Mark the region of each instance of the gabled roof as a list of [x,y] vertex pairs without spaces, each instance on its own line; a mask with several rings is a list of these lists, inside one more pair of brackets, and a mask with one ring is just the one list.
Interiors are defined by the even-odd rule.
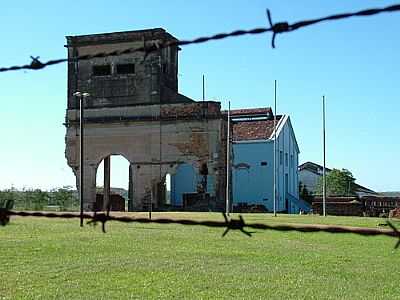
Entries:
[[[274,128],[276,128],[276,136],[278,137],[285,124],[287,124],[292,132],[298,153],[299,149],[290,120],[289,116],[285,115],[276,115],[276,125],[275,123],[274,116],[271,107],[267,107],[265,108],[259,108],[241,109],[231,110],[230,113],[232,123],[232,140],[237,142],[240,141],[245,141],[274,140]],[[220,112],[225,116],[227,115],[228,111],[224,111]]]
[[[235,141],[262,140],[268,140],[273,131],[274,127],[274,116],[271,107],[267,107],[265,108],[256,108],[240,109],[230,110],[230,116],[232,123],[232,139]],[[225,110],[220,112],[226,117],[229,111]],[[277,125],[282,116],[276,116],[277,120],[276,126]]]
[[[238,121],[232,120],[232,137],[234,141],[257,140],[265,140],[269,139],[274,130],[274,120],[267,119],[261,120],[242,120]],[[282,116],[277,116],[277,125]]]
[[[318,175],[322,174],[323,166],[320,165],[313,162],[306,162],[298,166],[299,171],[306,170],[307,170],[314,173]],[[331,171],[331,169],[327,168],[326,169],[327,172]]]

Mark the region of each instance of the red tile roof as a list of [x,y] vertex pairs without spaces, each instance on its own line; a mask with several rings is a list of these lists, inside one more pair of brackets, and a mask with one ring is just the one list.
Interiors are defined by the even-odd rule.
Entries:
[[[230,110],[230,114],[231,116],[250,115],[267,114],[271,114],[272,116],[272,109],[268,107],[266,108],[256,108],[244,109],[240,109]],[[225,110],[221,112],[224,114],[227,114],[227,110]]]
[[[234,141],[255,140],[265,139],[269,139],[273,132],[274,126],[274,119],[269,119],[267,120],[251,120],[239,121],[233,122],[232,127],[233,132],[232,137]],[[279,120],[282,116],[277,116],[277,126]]]

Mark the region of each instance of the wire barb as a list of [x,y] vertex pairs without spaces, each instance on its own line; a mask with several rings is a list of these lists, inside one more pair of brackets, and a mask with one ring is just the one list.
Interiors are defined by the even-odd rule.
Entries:
[[39,59],[40,58],[39,56],[35,57],[31,56],[29,57],[33,60],[32,61],[30,65],[30,69],[37,70],[44,68],[46,65],[42,63]]
[[277,34],[280,33],[288,32],[290,29],[289,23],[287,22],[281,22],[274,24],[273,23],[270,11],[269,9],[266,10],[270,28],[271,28],[273,33],[272,38],[271,44],[272,48],[275,48],[275,39]]
[[3,226],[7,225],[9,223],[10,219],[10,218],[8,214],[8,210],[5,208],[1,208],[0,206],[0,225]]
[[389,221],[387,221],[388,226],[392,229],[394,233],[399,239],[399,240],[396,244],[394,248],[395,249],[397,249],[400,245],[400,231]]
[[238,230],[250,237],[252,236],[251,233],[245,230],[244,229],[244,228],[246,225],[242,216],[240,214],[239,219],[240,220],[231,219],[230,220],[226,214],[227,213],[223,213],[223,217],[224,217],[227,228],[226,229],[222,235],[223,238],[229,231],[230,230]]
[[91,225],[96,226],[99,221],[102,225],[102,232],[105,233],[106,233],[105,226],[106,222],[109,221],[109,215],[105,213],[99,213],[99,214],[95,211],[92,219],[87,222],[88,225]]

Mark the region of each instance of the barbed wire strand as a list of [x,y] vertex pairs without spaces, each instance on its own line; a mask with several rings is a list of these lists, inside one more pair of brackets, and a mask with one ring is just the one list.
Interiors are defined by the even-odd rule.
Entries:
[[19,66],[5,67],[0,68],[0,72],[6,72],[26,69],[35,70],[39,70],[49,66],[67,62],[72,62],[113,56],[117,56],[139,52],[145,52],[145,57],[152,52],[171,46],[184,46],[192,44],[200,44],[215,40],[219,40],[231,37],[237,37],[245,35],[256,35],[271,32],[273,33],[271,42],[272,48],[275,48],[275,39],[277,34],[294,31],[308,26],[327,21],[335,21],[348,18],[362,16],[370,16],[386,12],[393,12],[400,11],[400,4],[396,4],[382,8],[368,9],[352,13],[343,13],[320,18],[300,21],[290,24],[286,22],[273,23],[270,11],[267,9],[267,16],[270,27],[264,27],[247,30],[236,30],[229,33],[220,33],[210,36],[197,38],[190,40],[182,40],[170,42],[161,45],[156,43],[148,46],[145,45],[138,48],[130,48],[123,50],[118,50],[110,52],[101,52],[96,54],[79,56],[72,59],[65,58],[61,59],[50,60],[44,63],[39,60],[40,57],[31,57],[31,63]]
[[[130,48],[123,50],[118,50],[111,52],[103,52],[91,55],[85,55],[72,59],[60,59],[50,60],[44,63],[39,60],[40,57],[31,57],[31,63],[25,65],[0,68],[0,72],[6,72],[26,69],[35,70],[43,69],[48,66],[59,64],[66,62],[72,62],[112,56],[117,56],[139,52],[144,52],[146,57],[150,53],[166,47],[205,43],[214,40],[219,40],[231,37],[236,37],[246,35],[255,35],[269,32],[273,32],[271,44],[275,49],[275,39],[277,34],[294,31],[304,27],[313,25],[321,22],[338,20],[358,16],[370,16],[385,12],[391,12],[400,11],[400,4],[397,4],[382,8],[368,9],[353,13],[346,13],[333,15],[321,18],[301,21],[291,24],[285,22],[273,23],[270,11],[267,9],[267,15],[270,27],[266,28],[257,28],[249,30],[238,30],[228,33],[221,33],[206,37],[201,37],[191,40],[183,40],[166,43],[162,45],[155,43],[138,48]],[[367,236],[374,236],[381,235],[399,238],[395,248],[400,246],[400,233],[392,223],[387,222],[387,224],[392,230],[342,226],[320,225],[302,225],[284,224],[280,225],[254,224],[246,224],[240,215],[238,220],[230,219],[224,214],[225,222],[211,221],[177,220],[167,219],[156,219],[121,217],[113,216],[103,213],[94,213],[93,215],[85,213],[82,218],[89,220],[87,224],[94,224],[101,223],[103,232],[105,232],[105,224],[109,221],[116,221],[126,223],[150,223],[165,224],[198,225],[210,227],[222,227],[226,228],[222,236],[224,236],[231,230],[238,230],[251,237],[251,232],[246,231],[245,227],[254,229],[265,230],[312,232],[350,233]],[[5,225],[9,222],[10,216],[55,218],[70,219],[80,218],[80,214],[66,213],[61,214],[57,213],[31,212],[15,211],[0,208],[0,225]]]
[[[270,225],[263,223],[246,223],[240,214],[238,219],[229,218],[223,212],[224,221],[201,221],[181,219],[151,218],[134,218],[126,216],[115,216],[104,213],[95,213],[91,214],[87,213],[83,214],[83,219],[88,220],[88,224],[96,225],[97,223],[101,223],[103,232],[106,233],[105,226],[108,221],[115,221],[123,223],[166,224],[177,224],[191,226],[202,226],[216,228],[226,228],[221,237],[223,237],[231,230],[237,230],[251,237],[253,232],[246,231],[246,228],[260,230],[287,231],[293,231],[305,233],[319,232],[336,233],[350,233],[365,236],[384,236],[393,237],[399,239],[395,246],[396,250],[400,245],[400,232],[391,222],[387,221],[387,225],[392,229],[367,228],[347,226],[311,224],[284,224]],[[63,213],[37,212],[17,211],[0,208],[0,225],[8,225],[11,216],[28,217],[41,217],[55,219],[76,219],[80,218],[80,214],[76,213]]]

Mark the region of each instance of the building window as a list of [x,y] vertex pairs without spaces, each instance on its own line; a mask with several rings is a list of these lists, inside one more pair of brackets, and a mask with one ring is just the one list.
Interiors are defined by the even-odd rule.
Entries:
[[280,165],[283,165],[283,151],[280,151],[279,155]]
[[294,160],[293,153],[290,157],[290,167],[293,168],[294,166]]
[[135,74],[135,64],[131,63],[126,63],[128,64],[117,64],[116,66],[116,70],[117,74]]
[[285,166],[288,167],[288,153],[285,153]]
[[261,164],[261,166],[267,166],[267,162],[265,161],[263,161],[259,164]]
[[92,71],[93,76],[104,76],[111,75],[111,65],[94,65]]

